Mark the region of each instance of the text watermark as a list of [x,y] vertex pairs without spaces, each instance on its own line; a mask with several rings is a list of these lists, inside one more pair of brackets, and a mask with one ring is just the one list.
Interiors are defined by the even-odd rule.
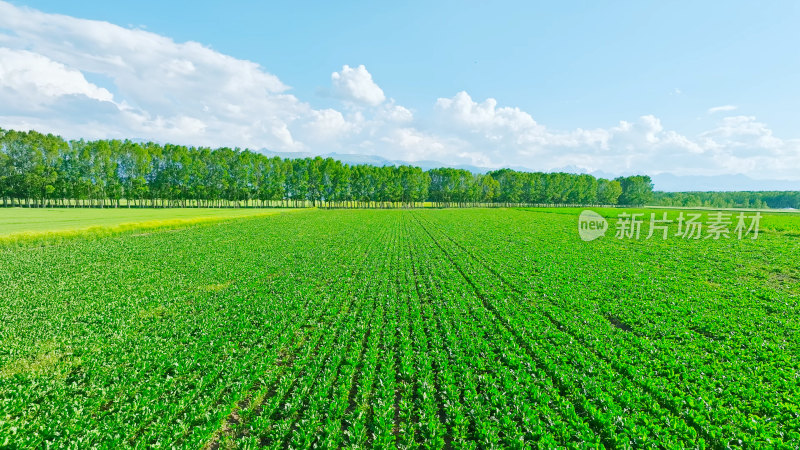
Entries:
[[[697,240],[704,239],[718,240],[722,238],[730,239],[735,238],[740,240],[746,238],[757,239],[761,216],[759,212],[749,215],[743,212],[736,214],[721,211],[708,213],[704,221],[702,213],[688,213],[680,212],[677,218],[669,219],[667,212],[663,212],[659,218],[655,213],[649,213],[649,221],[646,213],[630,213],[623,211],[617,215],[615,225],[615,239],[659,239],[666,240],[671,236],[676,238]],[[585,210],[579,215],[578,228],[580,238],[585,241],[591,241],[604,236],[609,228],[608,221],[598,213],[590,210]],[[670,225],[676,225],[676,231],[671,234]]]

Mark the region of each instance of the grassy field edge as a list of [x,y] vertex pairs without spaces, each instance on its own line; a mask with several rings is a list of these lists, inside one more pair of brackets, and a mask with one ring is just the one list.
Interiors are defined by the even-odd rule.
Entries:
[[75,229],[14,232],[0,236],[0,248],[23,246],[34,244],[53,244],[78,238],[96,238],[136,231],[156,231],[181,228],[198,225],[281,214],[287,212],[280,210],[272,210],[267,212],[245,215],[231,215],[205,216],[201,217],[127,222],[113,225],[96,225]]

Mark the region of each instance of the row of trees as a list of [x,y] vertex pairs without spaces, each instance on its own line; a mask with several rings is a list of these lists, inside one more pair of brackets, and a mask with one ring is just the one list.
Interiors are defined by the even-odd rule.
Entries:
[[739,191],[737,192],[676,192],[672,193],[662,192],[654,192],[653,204],[664,206],[696,206],[726,208],[789,208],[800,209],[800,192],[796,191]]
[[140,143],[127,140],[67,141],[57,136],[0,129],[0,196],[4,205],[44,206],[208,206],[255,205],[288,206],[302,204],[357,207],[389,202],[410,205],[426,202],[454,206],[484,203],[523,204],[645,204],[652,199],[652,183],[647,176],[622,177],[614,180],[598,179],[592,176],[561,173],[530,173],[505,169],[478,175],[462,169],[442,168],[425,171],[414,166],[392,166],[348,165],[327,157],[284,159],[241,149],[189,147],[168,144]]

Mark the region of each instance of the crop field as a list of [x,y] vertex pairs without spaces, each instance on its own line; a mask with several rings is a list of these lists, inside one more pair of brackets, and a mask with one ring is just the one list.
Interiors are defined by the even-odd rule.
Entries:
[[[549,448],[558,447],[655,448],[800,447],[800,215],[764,213],[758,239],[615,239],[612,228],[607,236],[587,243],[578,238],[578,210],[447,209],[443,210],[311,210],[203,224],[147,233],[127,232],[94,239],[75,239],[48,245],[0,247],[0,447],[21,448],[362,448]],[[597,210],[608,218],[620,210]]]

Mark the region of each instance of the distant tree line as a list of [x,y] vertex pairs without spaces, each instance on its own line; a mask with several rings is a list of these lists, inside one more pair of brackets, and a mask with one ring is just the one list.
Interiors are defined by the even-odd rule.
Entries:
[[694,206],[724,208],[789,208],[800,209],[800,191],[738,191],[734,192],[655,192],[652,204],[664,206],[690,207]]
[[55,135],[0,129],[0,199],[3,206],[162,207],[290,206],[318,205],[340,207],[357,207],[391,205],[417,206],[426,201],[438,206],[562,204],[589,205],[642,205],[652,201],[653,186],[648,176],[632,176],[608,180],[583,174],[524,172],[504,169],[478,175],[462,169],[440,168],[426,171],[414,166],[392,166],[350,165],[328,158],[278,158],[246,150],[226,148],[188,147],[168,144],[142,143],[125,140],[67,141]]

